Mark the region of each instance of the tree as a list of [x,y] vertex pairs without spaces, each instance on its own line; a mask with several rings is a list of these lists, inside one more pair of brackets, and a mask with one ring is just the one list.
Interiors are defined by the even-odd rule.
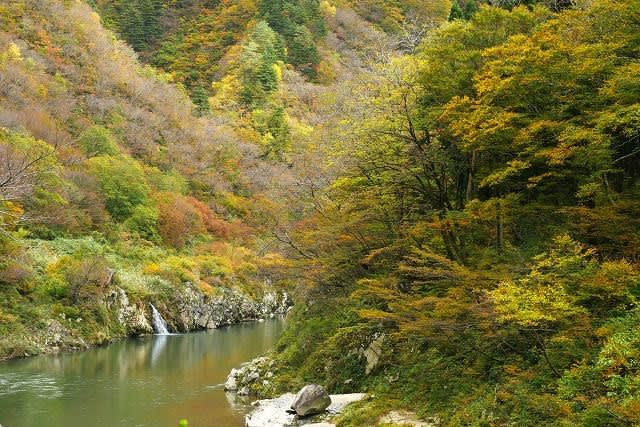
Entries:
[[240,96],[241,100],[247,105],[255,107],[264,103],[272,93],[278,89],[280,79],[278,62],[283,59],[283,51],[276,35],[266,22],[261,21],[256,26],[249,40],[243,47],[243,51],[240,61],[240,78],[242,85]]
[[163,14],[163,0],[112,0],[102,5],[102,10],[105,16],[106,22],[112,26],[136,51],[143,52],[150,48],[153,43],[160,38],[163,32],[161,21]]
[[98,156],[87,160],[87,166],[89,170],[98,180],[102,196],[104,197],[107,210],[116,221],[123,221],[130,217],[138,206],[146,204],[149,199],[150,189],[146,182],[142,166],[136,161],[128,157]]
[[262,136],[263,156],[268,159],[279,161],[285,161],[287,154],[290,150],[291,138],[289,126],[287,122],[288,118],[284,107],[275,105],[274,109],[254,112],[256,127]]
[[199,116],[204,116],[211,112],[211,107],[209,101],[209,95],[207,90],[203,86],[199,86],[193,89],[191,97],[193,102],[196,107],[196,111]]
[[55,155],[55,149],[44,142],[27,135],[12,132],[0,127],[0,230],[18,223],[23,220],[24,210],[20,205],[25,205],[31,202],[36,192],[40,189],[45,190],[56,176],[59,168]]
[[315,78],[320,60],[315,40],[326,34],[326,29],[321,11],[319,0],[281,0],[273,1],[261,0],[258,5],[258,10],[261,16],[275,32],[281,36],[288,51],[287,61],[299,69],[310,78]]
[[85,130],[80,136],[78,143],[84,152],[88,157],[103,156],[101,155],[115,156],[119,154],[119,149],[115,138],[111,131],[105,127],[96,125]]
[[291,39],[288,44],[288,54],[287,56],[288,62],[300,69],[306,75],[311,78],[317,77],[317,67],[320,62],[319,54],[314,40],[310,30],[304,26],[297,26],[294,31]]

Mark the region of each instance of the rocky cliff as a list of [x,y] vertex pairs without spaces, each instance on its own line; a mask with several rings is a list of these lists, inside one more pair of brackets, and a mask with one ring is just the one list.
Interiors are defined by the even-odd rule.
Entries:
[[37,354],[82,350],[120,338],[154,333],[150,303],[155,305],[166,320],[170,331],[180,333],[199,330],[212,329],[243,322],[270,318],[285,315],[293,303],[287,294],[273,290],[265,293],[257,298],[253,298],[234,289],[221,288],[215,296],[206,296],[194,286],[187,284],[180,292],[163,299],[133,297],[120,287],[113,287],[100,304],[100,309],[104,309],[106,318],[104,325],[83,325],[84,320],[80,318],[71,319],[62,314],[59,318],[49,319],[38,334],[21,337],[24,351],[8,355],[8,358],[25,357]]

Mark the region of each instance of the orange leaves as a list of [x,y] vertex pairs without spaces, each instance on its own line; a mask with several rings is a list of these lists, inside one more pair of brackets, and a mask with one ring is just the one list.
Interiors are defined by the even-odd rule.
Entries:
[[154,195],[159,211],[159,218],[158,225],[160,235],[164,242],[176,248],[182,248],[189,240],[200,235],[209,234],[214,237],[224,239],[238,238],[243,239],[251,235],[252,229],[240,220],[226,221],[213,212],[209,206],[193,197],[167,192],[163,192]]
[[164,242],[176,248],[181,248],[189,239],[205,232],[206,231],[202,216],[188,200],[187,198],[176,194],[168,193],[159,193],[156,197],[159,213],[159,232]]

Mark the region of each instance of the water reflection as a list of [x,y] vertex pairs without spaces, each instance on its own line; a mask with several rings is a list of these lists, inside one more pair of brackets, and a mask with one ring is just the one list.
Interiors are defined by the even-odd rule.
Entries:
[[225,393],[221,386],[231,368],[258,355],[275,344],[283,325],[281,320],[227,328],[205,333],[148,337],[123,341],[101,348],[82,353],[32,358],[0,365],[0,424],[6,427],[56,426],[73,427],[112,426],[175,427],[179,419],[188,418],[193,427],[224,427],[241,426],[246,402],[236,400]]
[[153,341],[151,355],[151,365],[153,366],[163,351],[166,346],[167,342],[167,335],[157,335]]

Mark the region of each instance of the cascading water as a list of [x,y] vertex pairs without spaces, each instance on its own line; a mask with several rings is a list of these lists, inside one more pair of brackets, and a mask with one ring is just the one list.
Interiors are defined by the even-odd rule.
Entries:
[[158,311],[153,304],[150,304],[152,311],[152,322],[155,334],[158,335],[168,335],[170,334],[167,328],[167,324],[166,322]]

